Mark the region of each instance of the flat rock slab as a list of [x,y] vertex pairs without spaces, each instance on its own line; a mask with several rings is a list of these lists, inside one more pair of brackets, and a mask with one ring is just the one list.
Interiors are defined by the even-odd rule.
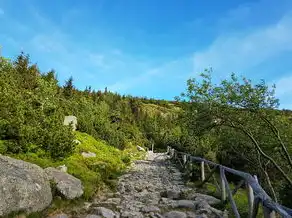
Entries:
[[187,217],[186,213],[179,211],[171,211],[169,212],[168,212],[163,215],[164,217],[165,218],[187,218]]
[[69,199],[79,198],[78,197],[82,196],[83,192],[83,187],[81,181],[73,176],[69,174],[56,169],[51,167],[47,168],[46,167],[45,171],[48,176],[56,185],[57,190],[66,198]]
[[205,201],[210,205],[214,205],[222,203],[220,202],[222,201],[212,196],[207,195],[199,193],[191,193],[189,194],[188,195],[187,199],[198,201]]
[[96,154],[92,152],[82,152],[81,155],[85,158],[89,158],[96,157]]
[[116,218],[116,213],[109,209],[104,207],[95,207],[94,209],[93,207],[92,213],[98,215],[100,215],[105,218]]
[[185,208],[194,209],[195,211],[196,207],[195,203],[191,200],[178,200],[176,204],[176,207],[181,208]]
[[103,218],[101,216],[92,214],[88,214],[85,218]]

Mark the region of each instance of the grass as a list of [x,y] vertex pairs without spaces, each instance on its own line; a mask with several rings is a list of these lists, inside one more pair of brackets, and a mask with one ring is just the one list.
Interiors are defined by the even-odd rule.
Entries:
[[[233,197],[239,213],[241,217],[248,217],[248,202],[247,191],[244,189],[239,189]],[[217,187],[214,185],[210,183],[207,183],[204,187],[206,190],[207,194],[214,195],[212,196],[220,197],[220,193],[218,193]],[[225,204],[225,209],[227,209],[229,213],[229,217],[235,217],[233,212],[231,206],[230,202],[227,202],[226,206]],[[257,217],[263,217],[263,210],[261,206],[259,208]],[[231,184],[229,184],[231,190],[233,190],[235,188],[234,184],[229,183]],[[228,200],[228,195],[227,198]]]
[[[36,164],[43,168],[50,167],[56,167],[65,164],[68,169],[68,173],[80,179],[84,187],[84,192],[83,199],[88,200],[93,197],[97,193],[108,188],[113,189],[115,186],[115,179],[124,172],[130,164],[132,160],[142,158],[145,153],[137,151],[136,146],[129,144],[123,151],[109,145],[105,141],[97,140],[88,134],[75,131],[75,135],[77,140],[81,142],[80,144],[76,146],[75,152],[70,156],[62,160],[57,161],[50,158],[43,152],[31,153],[12,155],[12,157]],[[96,154],[97,157],[85,158],[80,154],[83,152],[92,152]]]
[[[114,147],[109,145],[104,141],[96,139],[88,134],[75,131],[75,138],[82,143],[77,145],[74,153],[70,156],[62,160],[54,160],[47,156],[46,152],[40,151],[35,153],[29,152],[24,154],[10,155],[12,157],[36,164],[43,168],[50,167],[56,167],[62,165],[66,165],[68,169],[68,173],[80,179],[84,187],[84,194],[80,199],[72,200],[65,200],[58,196],[55,196],[51,205],[48,209],[42,212],[32,213],[25,217],[38,218],[43,217],[56,212],[63,212],[70,211],[71,214],[79,208],[82,208],[83,201],[88,201],[96,195],[100,194],[104,191],[110,189],[114,189],[119,175],[123,174],[133,160],[144,158],[146,152],[139,152],[134,144],[129,143],[124,150],[120,150]],[[96,157],[85,158],[80,154],[83,152],[92,152],[96,154]],[[8,217],[21,217],[22,212],[19,212],[10,214]],[[1,150],[1,140],[0,142],[0,152]]]

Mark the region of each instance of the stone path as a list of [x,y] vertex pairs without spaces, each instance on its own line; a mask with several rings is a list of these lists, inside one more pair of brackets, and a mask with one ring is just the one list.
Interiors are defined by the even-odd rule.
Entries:
[[112,218],[118,217],[137,218],[142,218],[146,217],[153,218],[179,218],[228,217],[223,212],[214,208],[213,206],[221,202],[214,197],[196,193],[193,189],[186,187],[181,177],[181,173],[167,160],[166,154],[162,153],[155,153],[149,152],[146,160],[135,161],[132,170],[128,173],[120,177],[118,184],[118,192],[113,194],[107,198],[93,203],[88,210],[89,214],[85,218],[97,218],[101,217]]

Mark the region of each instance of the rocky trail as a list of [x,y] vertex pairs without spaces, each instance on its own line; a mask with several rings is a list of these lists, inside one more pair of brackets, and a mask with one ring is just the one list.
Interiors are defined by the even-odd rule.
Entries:
[[[141,218],[145,217],[154,218],[184,218],[227,217],[227,214],[211,206],[221,203],[219,199],[206,195],[197,193],[192,189],[185,186],[179,170],[173,166],[167,158],[166,153],[155,153],[149,152],[146,160],[135,161],[130,171],[126,174],[120,177],[118,184],[118,189],[116,193],[112,193],[101,199],[97,199],[88,205],[87,214],[83,217],[90,218],[98,218],[102,217],[111,218],[125,217],[130,218]],[[53,217],[65,218],[65,215]]]

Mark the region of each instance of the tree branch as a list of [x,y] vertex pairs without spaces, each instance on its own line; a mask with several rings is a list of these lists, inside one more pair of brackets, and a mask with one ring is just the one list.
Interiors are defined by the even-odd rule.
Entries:
[[284,153],[284,157],[288,160],[290,166],[292,169],[292,160],[288,151],[285,144],[284,143],[280,135],[279,131],[275,125],[269,120],[265,117],[261,115],[260,116],[260,117],[263,121],[267,123],[270,128],[278,140],[281,146]]
[[244,133],[249,137],[255,146],[256,148],[263,157],[270,161],[283,176],[287,181],[290,185],[291,187],[292,185],[292,181],[289,177],[276,162],[273,158],[266,154],[261,148],[256,140],[252,135],[253,134],[249,133],[244,127],[239,128],[241,127],[235,126],[231,121],[231,123],[230,127],[241,130]]

